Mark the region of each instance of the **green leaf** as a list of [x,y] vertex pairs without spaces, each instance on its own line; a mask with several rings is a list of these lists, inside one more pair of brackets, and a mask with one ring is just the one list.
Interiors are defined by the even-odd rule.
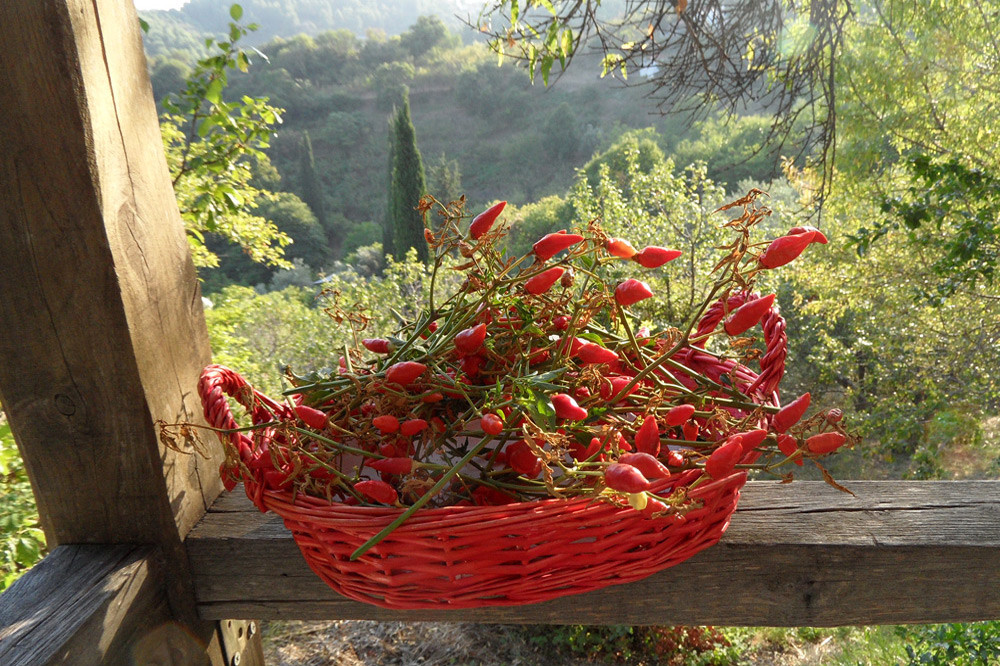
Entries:
[[556,16],[557,14],[550,0],[535,0],[535,6],[541,6],[547,9],[552,16]]
[[221,95],[224,85],[222,78],[214,78],[209,84],[205,93],[205,100],[216,105],[221,102]]
[[229,12],[231,17],[234,21],[238,21],[242,18],[243,14],[243,9],[241,5],[237,4],[233,4],[230,8]]
[[550,54],[546,54],[542,60],[540,69],[543,79],[544,84],[547,86],[549,82],[549,74],[555,58]]
[[148,34],[150,28],[149,23],[140,17],[139,20],[140,28],[143,32],[144,33]]
[[18,539],[15,548],[15,561],[22,566],[29,567],[36,563],[41,557],[41,546],[36,540],[24,537]]

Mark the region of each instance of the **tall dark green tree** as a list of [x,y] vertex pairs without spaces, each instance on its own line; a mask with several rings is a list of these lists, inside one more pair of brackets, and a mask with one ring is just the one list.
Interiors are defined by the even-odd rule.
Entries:
[[323,198],[323,190],[316,172],[314,155],[310,136],[307,130],[303,134],[300,171],[301,175],[302,200],[306,202],[316,219],[323,228],[331,236]]
[[424,236],[423,216],[416,209],[420,199],[426,192],[425,173],[410,115],[408,92],[404,88],[401,105],[396,110],[391,129],[391,173],[388,202],[388,221],[393,237],[392,255],[397,259],[403,258],[411,247],[416,248],[420,261],[427,261],[429,253]]

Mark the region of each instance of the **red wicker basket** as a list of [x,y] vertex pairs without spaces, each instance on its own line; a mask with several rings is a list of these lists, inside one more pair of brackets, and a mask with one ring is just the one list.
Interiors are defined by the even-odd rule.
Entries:
[[[354,551],[400,515],[403,509],[350,506],[284,491],[269,490],[242,465],[246,493],[261,511],[273,511],[283,518],[311,569],[337,592],[352,599],[391,609],[449,609],[530,604],[637,580],[681,562],[718,541],[728,525],[746,478],[745,471],[695,487],[687,495],[699,505],[683,517],[645,518],[640,512],[587,498],[545,500],[496,506],[461,506],[421,509],[356,561],[349,560]],[[760,375],[699,349],[686,349],[675,358],[687,366],[715,378],[729,372],[738,387],[759,404],[777,404],[776,388],[784,369],[785,345],[784,322],[775,309],[762,322],[768,352],[762,357]],[[250,412],[256,424],[291,417],[290,408],[252,389],[236,372],[215,364],[204,369],[199,386],[208,423],[224,430],[238,427],[225,396],[230,395]],[[235,432],[227,436],[246,463],[261,441]],[[658,482],[657,491],[686,486],[703,474],[695,468]],[[698,330],[713,329],[726,310],[740,305],[741,297],[709,309]],[[758,455],[750,451],[742,462],[752,462]],[[681,380],[683,372],[672,371]]]

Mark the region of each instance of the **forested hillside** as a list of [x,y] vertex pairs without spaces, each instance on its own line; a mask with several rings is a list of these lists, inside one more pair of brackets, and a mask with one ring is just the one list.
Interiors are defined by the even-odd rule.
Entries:
[[[245,43],[259,45],[276,37],[289,37],[301,34],[313,35],[332,30],[347,30],[362,37],[370,32],[399,35],[421,16],[436,16],[455,30],[465,18],[475,18],[482,4],[473,0],[246,0],[240,4],[245,12],[245,21],[261,26]],[[140,12],[142,17],[153,27],[146,40],[147,53],[152,58],[200,53],[203,36],[217,35],[226,31],[229,20],[229,2],[217,0],[190,0],[178,10],[156,10]]]
[[[298,241],[288,251],[319,271],[357,248],[381,240],[387,198],[388,120],[405,86],[409,91],[413,122],[426,168],[430,193],[445,201],[465,194],[472,206],[503,198],[518,206],[567,193],[577,171],[629,131],[643,129],[645,139],[680,164],[705,160],[710,178],[733,186],[744,179],[770,180],[779,170],[777,154],[765,151],[754,154],[769,122],[765,116],[740,118],[727,125],[713,118],[693,125],[688,118],[665,117],[653,112],[643,98],[644,90],[625,87],[584,67],[570,71],[554,85],[532,84],[524,70],[508,65],[501,68],[484,44],[468,45],[440,19],[424,16],[395,37],[372,33],[363,38],[346,29],[270,40],[258,47],[268,60],[256,56],[247,74],[232,75],[226,97],[264,96],[284,111],[282,123],[268,152],[282,188],[321,208],[327,247],[306,247],[319,237],[303,228],[310,226],[287,215],[275,221]],[[179,88],[188,65],[177,59],[152,59],[153,88],[158,99]],[[246,272],[242,282],[266,281],[266,272],[236,260],[236,270]],[[308,135],[312,151],[312,167],[305,168],[304,144]],[[151,24],[147,39],[154,42],[158,25]],[[597,164],[588,167],[593,179]]]

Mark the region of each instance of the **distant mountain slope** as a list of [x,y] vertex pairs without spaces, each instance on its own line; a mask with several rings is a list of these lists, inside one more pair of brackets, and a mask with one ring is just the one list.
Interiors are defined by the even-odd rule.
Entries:
[[[458,30],[460,22],[456,16],[475,18],[482,6],[481,0],[239,0],[244,10],[244,23],[256,23],[261,27],[247,39],[247,43],[257,45],[278,37],[290,37],[302,33],[313,35],[330,30],[347,29],[359,36],[364,36],[368,30],[382,30],[388,35],[400,34],[413,24],[419,16],[436,15],[452,29]],[[191,0],[179,10],[140,11],[140,15],[159,30],[156,38],[147,38],[147,52],[152,57],[193,49],[203,42],[205,36],[223,34],[229,22],[229,8],[235,0]]]

